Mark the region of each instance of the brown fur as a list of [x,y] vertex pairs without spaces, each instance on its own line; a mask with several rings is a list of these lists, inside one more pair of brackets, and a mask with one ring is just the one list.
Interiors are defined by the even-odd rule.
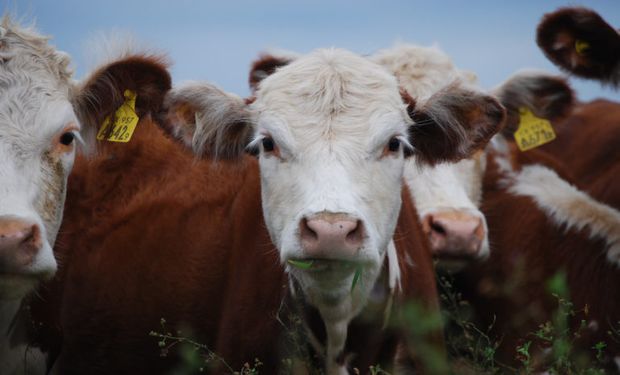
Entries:
[[409,130],[411,143],[418,159],[431,165],[444,161],[456,161],[470,156],[476,151],[484,147],[491,137],[499,131],[503,125],[506,113],[502,105],[493,97],[451,86],[434,95],[420,108],[416,108],[416,103],[406,92],[400,93],[408,107],[409,116],[416,122]]
[[[578,7],[566,7],[545,15],[539,25],[537,31],[537,42],[539,46],[550,60],[561,68],[578,76],[602,80],[618,87],[620,83],[620,33],[605,22],[601,16],[589,9]],[[589,47],[582,53],[578,53],[575,48],[575,43],[578,40],[588,43]]]
[[265,78],[275,72],[277,68],[289,64],[291,60],[273,56],[268,54],[262,54],[259,58],[252,63],[248,80],[252,92],[255,92],[258,88],[259,83]]

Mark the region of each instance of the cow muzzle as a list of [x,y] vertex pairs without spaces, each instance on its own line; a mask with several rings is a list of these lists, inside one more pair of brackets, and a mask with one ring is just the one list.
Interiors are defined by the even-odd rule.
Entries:
[[448,210],[439,212],[426,214],[422,220],[422,225],[425,233],[428,237],[433,255],[441,260],[454,260],[469,261],[486,257],[488,252],[484,246],[487,233],[483,217],[471,213],[458,210]]
[[19,219],[18,217],[0,217],[0,277],[11,276],[32,276],[29,267],[34,263],[36,258],[43,246],[43,241],[40,226],[30,220]]
[[299,227],[299,233],[302,250],[305,257],[315,259],[353,260],[356,256],[363,245],[365,238],[365,231],[362,221],[347,214],[341,213],[322,212],[311,216],[302,218]]

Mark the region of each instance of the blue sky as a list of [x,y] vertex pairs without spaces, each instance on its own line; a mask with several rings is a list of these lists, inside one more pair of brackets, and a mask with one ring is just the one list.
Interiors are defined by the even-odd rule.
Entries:
[[[190,80],[208,80],[227,90],[243,96],[248,94],[247,78],[250,62],[265,48],[282,48],[303,52],[322,47],[341,47],[365,54],[393,45],[397,41],[439,46],[453,58],[457,66],[477,73],[482,87],[494,87],[520,68],[536,68],[558,73],[557,69],[547,61],[535,44],[535,28],[542,15],[560,6],[581,5],[593,8],[615,26],[620,28],[620,0],[569,1],[549,0],[501,1],[497,0],[473,1],[442,0],[430,1],[309,0],[297,1],[272,0],[248,1],[151,0],[147,1],[114,0],[98,1],[70,0],[6,0],[1,7],[29,20],[35,19],[39,31],[53,36],[53,43],[73,57],[78,79],[87,72],[88,41],[98,33],[114,30],[130,32],[146,45],[167,52],[173,62],[172,72],[175,82]],[[620,101],[620,92],[584,80],[572,79],[573,86],[582,100],[603,97]]]

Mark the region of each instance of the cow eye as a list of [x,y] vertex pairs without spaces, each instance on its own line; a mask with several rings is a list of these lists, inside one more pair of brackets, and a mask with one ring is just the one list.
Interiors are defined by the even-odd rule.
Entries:
[[266,137],[262,139],[262,145],[264,152],[273,152],[275,149],[275,145],[274,140],[268,137]]
[[396,152],[399,150],[401,142],[399,139],[395,138],[391,138],[387,146],[388,150],[391,152]]
[[68,146],[72,144],[75,138],[75,134],[72,132],[67,132],[62,134],[59,140],[62,145]]

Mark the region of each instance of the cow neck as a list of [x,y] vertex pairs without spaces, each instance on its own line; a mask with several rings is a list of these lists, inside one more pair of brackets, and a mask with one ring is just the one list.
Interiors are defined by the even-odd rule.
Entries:
[[24,307],[27,304],[22,304],[22,298],[17,300],[3,301],[0,304],[0,329],[2,330],[0,342],[0,368],[11,373],[42,373],[45,365],[45,355],[38,349],[30,347],[29,333],[32,327],[31,319],[31,315],[28,309]]
[[[322,367],[327,365],[327,374],[331,374],[330,368],[346,366],[346,360],[349,355],[347,349],[351,344],[348,339],[351,332],[347,330],[343,347],[337,349],[335,353],[330,353],[330,345],[327,330],[327,325],[318,308],[309,303],[300,284],[290,276],[289,281],[290,286],[283,307],[289,310],[285,315],[282,308],[278,317],[288,316],[286,324],[289,335],[294,335],[294,341],[311,344],[300,351],[298,347],[294,356],[300,357],[310,364]],[[364,329],[368,328],[366,322],[370,322],[373,327],[379,329],[386,329],[395,294],[398,289],[399,277],[393,275],[393,266],[390,251],[388,251],[378,276],[373,286],[369,291],[364,306],[360,312],[348,320],[347,326],[362,320]],[[323,363],[315,363],[318,359]]]

